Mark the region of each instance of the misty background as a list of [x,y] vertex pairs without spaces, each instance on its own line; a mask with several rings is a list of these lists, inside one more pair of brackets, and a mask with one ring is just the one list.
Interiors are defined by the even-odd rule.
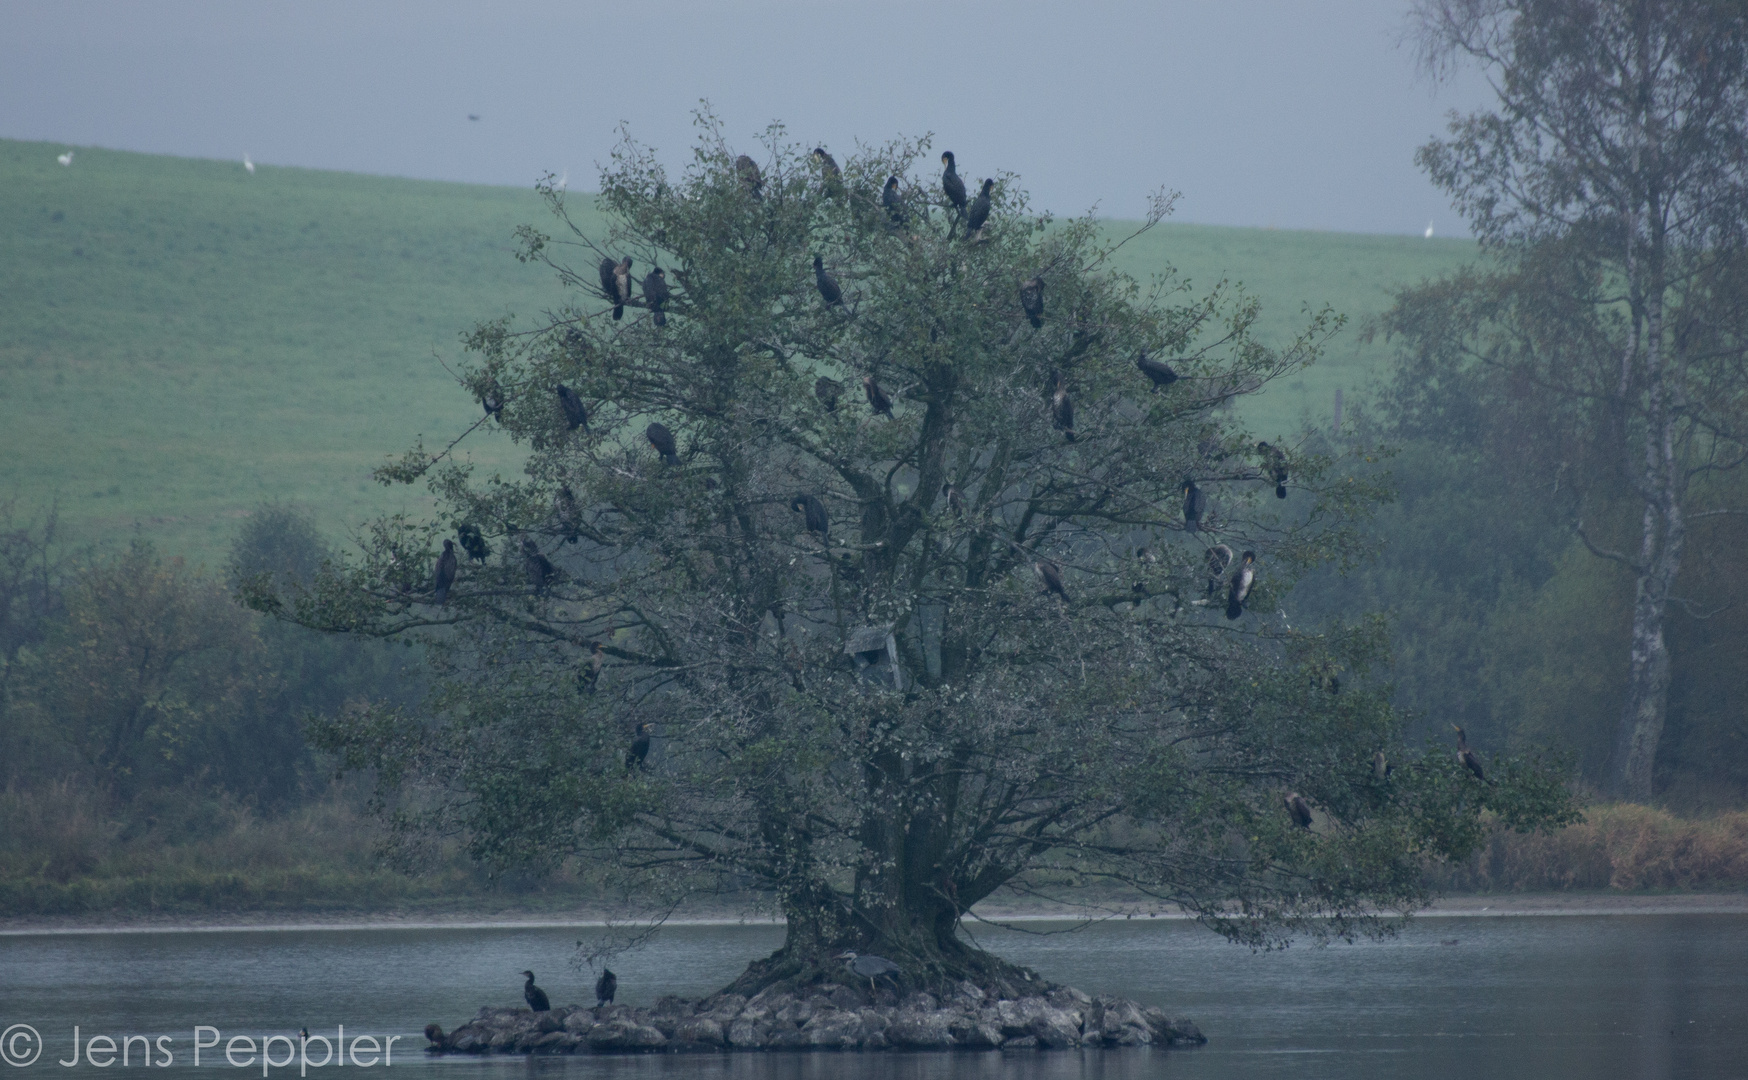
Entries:
[[0,136],[141,151],[398,176],[527,187],[548,170],[590,190],[621,123],[680,166],[691,142],[690,113],[707,98],[736,142],[749,146],[771,120],[782,119],[796,141],[845,149],[856,141],[935,132],[937,149],[955,149],[967,173],[1018,172],[1039,206],[1058,213],[1140,218],[1148,193],[1164,185],[1184,193],[1175,220],[1195,223],[1395,234],[1466,235],[1467,229],[1411,161],[1415,148],[1443,129],[1445,113],[1484,104],[1487,86],[1471,72],[1439,85],[1418,73],[1411,47],[1398,45],[1408,5],[1402,1],[1186,3],[523,3],[512,6],[463,3],[45,4],[0,2]]

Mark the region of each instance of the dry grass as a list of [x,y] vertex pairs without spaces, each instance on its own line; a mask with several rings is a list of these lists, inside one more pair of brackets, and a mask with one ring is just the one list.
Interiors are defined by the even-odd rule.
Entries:
[[1434,869],[1430,874],[1438,889],[1455,892],[1598,890],[1635,891],[1707,890],[1716,891],[1748,889],[1748,812],[1730,812],[1707,818],[1685,819],[1658,808],[1629,804],[1606,804],[1587,808],[1585,821],[1551,834],[1522,835],[1503,831],[1493,836],[1486,848],[1464,865]]

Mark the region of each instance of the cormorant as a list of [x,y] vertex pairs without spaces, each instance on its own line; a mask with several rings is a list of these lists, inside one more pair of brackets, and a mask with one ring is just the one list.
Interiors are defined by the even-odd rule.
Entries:
[[530,537],[525,536],[521,543],[527,577],[532,591],[537,594],[543,593],[556,571],[552,563],[539,549],[535,541]]
[[503,393],[495,378],[488,378],[481,390],[480,401],[487,417],[497,415],[501,410],[504,403]]
[[1313,821],[1312,811],[1308,803],[1302,796],[1295,792],[1288,792],[1283,795],[1284,803],[1295,825],[1304,829],[1310,829]]
[[874,413],[886,415],[889,419],[893,417],[891,400],[877,383],[871,374],[862,379],[868,402]]
[[669,464],[677,464],[677,449],[674,434],[660,422],[653,422],[646,427],[646,439],[664,460]]
[[1151,382],[1153,391],[1169,386],[1180,377],[1174,369],[1163,362],[1151,359],[1144,350],[1136,359],[1136,366]]
[[1042,559],[1034,562],[1034,570],[1042,580],[1048,591],[1058,594],[1065,602],[1068,598],[1060,572],[1054,563]]
[[1373,754],[1372,764],[1373,774],[1375,779],[1381,782],[1387,780],[1394,770],[1394,766],[1388,762],[1384,751],[1380,749]]
[[963,497],[955,484],[948,482],[943,487],[942,492],[946,499],[948,508],[954,515],[962,517],[964,513]]
[[843,384],[836,380],[822,376],[815,380],[814,393],[827,412],[835,413],[838,403],[843,391]]
[[527,981],[524,988],[524,997],[533,1012],[544,1012],[550,1010],[550,1002],[546,993],[534,984],[534,975],[532,971],[523,971]]
[[646,303],[652,313],[652,320],[658,328],[666,325],[666,316],[664,306],[671,296],[671,291],[665,279],[665,272],[658,265],[644,279],[642,286]]
[[650,749],[653,723],[645,721],[638,724],[626,760],[626,771],[643,769]]
[[477,561],[483,564],[490,555],[490,548],[478,526],[472,523],[464,523],[457,530],[462,546],[471,560]]
[[1286,483],[1289,477],[1288,467],[1285,452],[1265,441],[1257,444],[1257,451],[1263,455],[1265,467],[1276,485],[1275,492],[1277,498],[1283,499],[1287,497]]
[[454,542],[446,538],[443,542],[443,551],[437,561],[434,574],[434,599],[439,606],[445,604],[451,587],[456,577],[458,565]]
[[1486,782],[1484,770],[1479,758],[1469,747],[1466,740],[1466,734],[1462,726],[1452,725],[1458,736],[1458,743],[1457,756],[1459,762],[1480,781]]
[[559,524],[564,534],[565,543],[577,544],[580,536],[579,521],[580,516],[573,492],[567,484],[561,484],[556,495],[556,507]]
[[448,1049],[448,1039],[440,1025],[433,1023],[425,1025],[424,1034],[428,1041],[438,1050]]
[[1201,521],[1206,511],[1207,497],[1192,478],[1186,478],[1181,487],[1184,495],[1183,512],[1186,532],[1197,533],[1201,527]]
[[824,269],[822,257],[816,253],[813,257],[813,264],[818,290],[827,306],[840,306],[844,303],[842,291],[835,278]]
[[612,316],[614,320],[622,319],[625,305],[632,299],[631,256],[626,256],[619,263],[610,265],[610,260],[603,262],[601,269],[603,289],[609,299],[614,305]]
[[902,228],[907,222],[907,214],[899,188],[899,178],[895,175],[890,175],[884,186],[880,202],[887,212],[890,229]]
[[845,960],[850,971],[859,977],[869,978],[871,994],[875,989],[874,980],[881,976],[898,974],[902,969],[898,965],[887,959],[874,955],[863,955],[850,950],[838,955],[836,959]]
[[1066,386],[1066,378],[1061,371],[1053,371],[1052,380],[1051,406],[1053,427],[1064,432],[1066,441],[1075,442],[1073,403]]
[[1243,614],[1243,608],[1254,585],[1256,556],[1253,551],[1247,550],[1243,553],[1238,567],[1231,576],[1228,592],[1226,615],[1228,619],[1236,620]]
[[1233,561],[1234,553],[1228,545],[1218,544],[1208,550],[1206,557],[1206,564],[1209,574],[1205,595],[1212,596],[1218,592],[1223,582],[1226,571]]
[[604,666],[604,648],[602,642],[598,641],[591,642],[592,648],[590,657],[586,664],[578,670],[578,685],[581,692],[591,694],[595,692],[601,672]]
[[833,156],[822,147],[816,147],[812,152],[812,157],[821,170],[823,185],[828,196],[835,196],[843,192],[841,171]]
[[1042,327],[1043,293],[1044,283],[1040,277],[1034,276],[1021,283],[1019,291],[1022,308],[1033,327],[1038,328]]
[[816,496],[806,493],[800,493],[793,498],[790,505],[791,510],[803,512],[806,527],[809,532],[817,533],[823,542],[828,542],[828,517],[824,505]]
[[942,187],[948,201],[957,211],[963,212],[967,205],[967,191],[963,180],[957,173],[954,153],[947,151],[940,156],[944,167],[942,179]]
[[595,992],[597,999],[597,1008],[605,1004],[613,1003],[616,995],[617,985],[617,977],[611,970],[604,967],[602,975],[597,979],[595,986]]
[[1135,554],[1137,559],[1146,564],[1151,565],[1157,564],[1157,556],[1146,547],[1142,546],[1137,548]]
[[574,430],[580,426],[587,433],[587,411],[580,397],[570,388],[560,382],[554,388],[569,429]]
[[735,168],[742,183],[751,195],[756,199],[762,198],[762,174],[760,168],[749,156],[742,154],[735,159]]
[[991,211],[991,193],[996,183],[993,179],[986,178],[983,182],[980,193],[970,204],[966,225],[966,235],[968,239],[982,228],[986,222]]

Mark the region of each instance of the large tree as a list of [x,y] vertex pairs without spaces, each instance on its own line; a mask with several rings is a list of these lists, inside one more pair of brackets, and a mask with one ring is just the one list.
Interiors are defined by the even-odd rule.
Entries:
[[[1497,106],[1452,119],[1450,137],[1424,146],[1417,159],[1463,210],[1491,256],[1488,267],[1406,292],[1386,323],[1412,343],[1401,396],[1410,414],[1440,413],[1445,426],[1495,438],[1535,498],[1564,497],[1578,536],[1593,553],[1628,567],[1636,581],[1625,697],[1609,767],[1609,785],[1618,797],[1648,802],[1667,710],[1671,662],[1664,628],[1672,603],[1703,615],[1710,604],[1674,593],[1690,525],[1698,518],[1738,512],[1718,478],[1748,461],[1748,260],[1748,8],[1711,0],[1427,0],[1417,7],[1419,42],[1434,68],[1472,63],[1488,74]],[[1635,503],[1633,536],[1618,544],[1597,528],[1605,505],[1620,491]]]
[[[987,222],[969,234],[932,179],[909,180],[925,146],[900,142],[831,164],[770,137],[758,164],[734,154],[708,124],[689,168],[672,177],[648,149],[626,142],[601,177],[602,233],[572,222],[562,190],[545,189],[560,228],[524,231],[523,258],[548,262],[577,290],[575,304],[530,326],[482,325],[464,381],[486,416],[529,450],[523,477],[479,476],[452,452],[415,448],[382,475],[429,482],[441,508],[433,520],[384,519],[366,531],[361,557],[286,597],[257,579],[250,602],[332,630],[426,639],[440,682],[423,710],[362,712],[328,722],[320,736],[349,766],[375,768],[404,835],[462,834],[480,859],[503,867],[582,859],[648,896],[725,889],[767,895],[788,922],[785,948],[744,975],[740,989],[814,977],[846,946],[895,958],[913,987],[964,977],[1009,993],[1029,976],[967,945],[955,931],[969,908],[1006,885],[1062,897],[1103,881],[1101,896],[1179,903],[1238,940],[1266,944],[1296,930],[1350,935],[1423,901],[1422,861],[1470,851],[1489,809],[1525,826],[1565,812],[1559,785],[1520,762],[1499,760],[1480,783],[1445,749],[1424,758],[1407,750],[1370,668],[1380,637],[1371,623],[1317,635],[1289,626],[1276,601],[1304,568],[1355,556],[1355,523],[1378,493],[1343,462],[1258,443],[1232,420],[1231,402],[1308,363],[1336,322],[1324,312],[1280,350],[1252,337],[1256,303],[1220,290],[1194,298],[1172,278],[1142,284],[1116,271],[1103,225],[1029,213],[1014,177],[997,177]],[[459,571],[442,604],[432,588],[439,540],[458,538]],[[1215,544],[1256,556],[1210,573]],[[1198,522],[1186,522],[1186,479],[1205,494]],[[1241,603],[1229,583],[1240,569],[1257,575]],[[1306,799],[1315,820],[1296,824],[1289,792]],[[1140,357],[1170,363],[1145,376]]]

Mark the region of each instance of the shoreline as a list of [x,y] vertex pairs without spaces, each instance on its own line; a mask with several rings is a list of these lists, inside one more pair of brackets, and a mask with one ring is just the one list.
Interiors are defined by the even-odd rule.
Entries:
[[[482,915],[475,913],[336,913],[332,915],[301,915],[283,912],[41,917],[0,917],[0,937],[181,933],[548,929],[596,928],[625,923],[595,911],[578,910],[572,913],[537,912]],[[1439,898],[1431,907],[1415,913],[1414,918],[1613,916],[1696,914],[1748,915],[1748,893],[1664,894],[1548,893],[1544,894],[1463,895]],[[1175,909],[1152,913],[1092,915],[1074,908],[993,909],[974,912],[970,922],[987,924],[1155,919],[1182,921],[1191,917]],[[671,918],[664,925],[678,927],[782,925],[778,917],[746,913],[721,912]]]

